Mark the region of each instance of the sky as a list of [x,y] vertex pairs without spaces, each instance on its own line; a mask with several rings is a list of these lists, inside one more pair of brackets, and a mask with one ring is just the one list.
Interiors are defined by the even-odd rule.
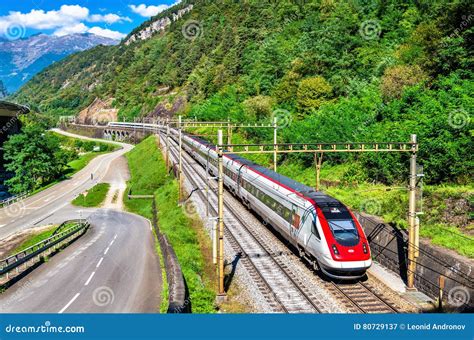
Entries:
[[42,33],[58,36],[76,33],[91,33],[115,39],[122,39],[136,27],[153,16],[180,1],[178,0],[0,0],[0,37],[12,40],[27,37],[33,34]]

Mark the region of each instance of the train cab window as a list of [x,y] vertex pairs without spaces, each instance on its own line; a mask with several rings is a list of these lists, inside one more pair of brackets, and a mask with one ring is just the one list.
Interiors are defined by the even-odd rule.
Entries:
[[312,232],[316,237],[319,241],[321,238],[319,232],[316,225],[315,221],[313,219],[312,224]]
[[328,220],[329,226],[337,242],[343,246],[356,246],[359,242],[359,235],[357,229],[352,220]]

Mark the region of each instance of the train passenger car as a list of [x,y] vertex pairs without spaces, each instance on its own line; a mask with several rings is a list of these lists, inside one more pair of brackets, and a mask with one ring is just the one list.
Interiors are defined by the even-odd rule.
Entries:
[[[319,268],[323,273],[332,278],[343,279],[356,279],[364,276],[366,271],[371,265],[371,255],[367,239],[359,223],[351,211],[339,201],[321,192],[317,192],[311,188],[237,155],[225,155],[223,159],[224,171],[224,184],[234,195],[240,198],[247,207],[255,212],[298,249],[299,255],[311,262],[315,269]],[[217,176],[217,153],[215,147],[205,140],[191,135],[183,134],[183,147],[204,167],[213,174]],[[176,139],[177,131],[173,131]]]

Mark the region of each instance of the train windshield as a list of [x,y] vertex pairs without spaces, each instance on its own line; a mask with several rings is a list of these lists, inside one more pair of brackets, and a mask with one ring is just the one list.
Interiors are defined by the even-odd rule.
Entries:
[[329,225],[334,236],[337,242],[343,246],[356,246],[359,242],[359,237],[357,229],[352,220],[328,220]]

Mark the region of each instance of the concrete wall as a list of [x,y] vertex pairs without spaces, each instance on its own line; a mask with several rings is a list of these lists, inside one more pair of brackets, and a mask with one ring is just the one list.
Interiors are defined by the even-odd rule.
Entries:
[[110,140],[127,142],[132,143],[138,143],[148,136],[150,133],[148,132],[136,131],[132,129],[112,129],[106,126],[91,125],[69,124],[62,124],[61,128],[72,133],[83,135],[88,137],[95,138]]
[[[439,276],[445,276],[445,286],[443,294],[446,301],[456,301],[455,296],[466,299],[466,303],[460,306],[450,305],[460,310],[472,310],[474,303],[474,261],[459,255],[454,252],[431,244],[427,241],[420,240],[420,254],[417,260],[417,268],[415,276],[415,284],[416,288],[431,297],[437,298],[439,294]],[[407,262],[408,234],[406,230],[401,230],[387,224],[376,217],[358,213],[357,216],[366,234],[371,247],[373,259],[389,269],[400,275],[405,282],[407,274]]]

